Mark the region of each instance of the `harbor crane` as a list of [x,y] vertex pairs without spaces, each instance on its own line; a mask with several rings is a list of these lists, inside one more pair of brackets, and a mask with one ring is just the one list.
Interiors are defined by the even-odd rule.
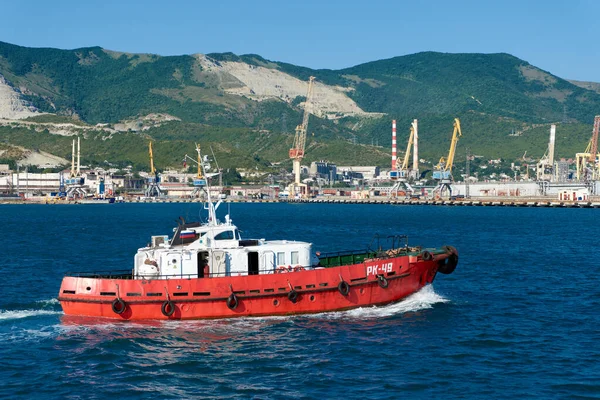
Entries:
[[81,175],[80,162],[80,138],[78,135],[77,142],[77,162],[75,162],[75,140],[72,141],[72,160],[71,169],[70,173],[69,178],[65,179],[64,182],[67,188],[66,193],[67,198],[82,198],[87,196],[86,190],[84,186],[84,179]]
[[160,180],[159,175],[154,165],[153,156],[152,142],[149,142],[150,171],[149,175],[147,179],[147,187],[145,193],[145,197],[151,197],[155,196],[158,197],[162,195],[162,193],[159,184]]
[[433,193],[439,193],[440,198],[447,189],[450,197],[452,194],[452,189],[451,184],[453,181],[452,170],[457,143],[460,136],[462,136],[461,128],[459,118],[454,118],[454,126],[452,138],[448,156],[447,158],[441,157],[438,163],[434,168],[433,177],[438,183]]
[[289,185],[288,190],[290,196],[298,195],[304,198],[307,194],[307,185],[300,182],[300,165],[305,153],[305,149],[308,123],[315,77],[311,76],[309,79],[302,124],[297,126],[295,130],[295,135],[293,147],[289,151],[289,156],[292,160],[293,167],[294,181]]
[[[390,174],[390,178],[396,181],[391,190],[389,195],[397,195],[398,191],[401,187],[405,188],[407,196],[412,196],[415,192],[414,188],[408,183],[409,170],[408,166],[412,147],[414,142],[417,129],[417,121],[416,119],[411,123],[409,138],[402,164],[400,164],[400,159],[397,158]],[[396,121],[394,119],[393,124],[393,140],[395,140],[395,126]]]
[[600,160],[598,160],[598,139],[600,128],[600,116],[595,116],[592,136],[584,153],[576,153],[576,176],[579,181],[584,180],[582,181],[596,180],[600,178]]

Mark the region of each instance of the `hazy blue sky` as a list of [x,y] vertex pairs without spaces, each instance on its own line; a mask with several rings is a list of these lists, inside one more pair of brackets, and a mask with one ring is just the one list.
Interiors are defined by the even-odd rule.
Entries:
[[99,46],[112,50],[170,55],[232,51],[237,54],[256,53],[268,59],[316,68],[339,69],[370,61],[424,51],[457,52],[510,53],[560,77],[600,82],[600,0],[493,1],[479,0],[432,1],[374,0],[237,1],[227,0],[198,1],[116,0],[90,1],[84,0],[0,0],[0,41],[31,47],[51,47],[67,49],[90,46]]

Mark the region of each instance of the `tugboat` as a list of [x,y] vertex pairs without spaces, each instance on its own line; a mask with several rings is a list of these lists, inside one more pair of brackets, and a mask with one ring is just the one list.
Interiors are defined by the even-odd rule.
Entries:
[[[312,243],[286,240],[242,239],[240,232],[227,215],[221,223],[215,215],[222,199],[213,203],[207,178],[205,207],[208,213],[208,223],[188,222],[181,219],[172,236],[152,236],[149,245],[139,249],[134,257],[133,270],[102,273],[69,273],[63,278],[58,297],[65,315],[102,317],[125,320],[175,320],[287,315],[338,311],[361,307],[383,305],[399,301],[433,282],[437,272],[448,274],[453,272],[458,262],[458,251],[452,246],[430,249],[409,246],[406,236],[389,237],[389,246],[383,247],[380,241],[364,250],[339,252],[326,254],[312,253]],[[199,147],[197,147],[199,165],[206,171]]]

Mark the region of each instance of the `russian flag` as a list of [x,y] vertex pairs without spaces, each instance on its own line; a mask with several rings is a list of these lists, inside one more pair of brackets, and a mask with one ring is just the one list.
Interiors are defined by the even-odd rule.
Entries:
[[180,238],[182,239],[186,239],[195,238],[196,234],[196,232],[194,231],[181,231],[180,234]]

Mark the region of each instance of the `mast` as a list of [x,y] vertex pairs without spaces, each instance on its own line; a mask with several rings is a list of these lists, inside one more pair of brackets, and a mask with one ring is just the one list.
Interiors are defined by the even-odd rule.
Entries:
[[[221,203],[220,198],[216,206],[212,201],[211,196],[210,183],[208,177],[205,180],[205,190],[207,195],[207,199],[206,203],[204,207],[208,212],[209,219],[207,225],[212,226],[219,225],[216,217],[216,211]],[[201,154],[201,150],[200,145],[197,144],[196,146],[198,165],[198,178],[201,178],[203,175],[206,176],[207,170],[206,166]]]

